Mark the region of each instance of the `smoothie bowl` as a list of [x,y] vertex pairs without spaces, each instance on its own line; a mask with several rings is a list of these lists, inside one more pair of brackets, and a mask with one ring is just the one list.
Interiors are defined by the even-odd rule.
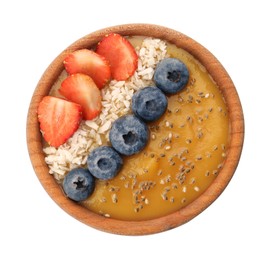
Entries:
[[224,190],[235,172],[242,150],[244,134],[244,124],[242,108],[237,92],[231,79],[221,64],[208,50],[192,39],[172,29],[150,24],[129,24],[106,28],[92,33],[78,40],[66,49],[52,62],[43,75],[34,92],[29,109],[27,123],[27,141],[31,162],[38,178],[49,195],[62,209],[78,220],[94,228],[115,234],[136,235],[156,233],[177,227],[194,218],[210,205]]

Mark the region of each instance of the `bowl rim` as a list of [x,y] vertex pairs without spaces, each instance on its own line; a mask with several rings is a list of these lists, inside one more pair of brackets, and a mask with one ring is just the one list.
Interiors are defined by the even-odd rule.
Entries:
[[[244,139],[244,118],[241,103],[235,87],[230,77],[222,65],[214,55],[199,43],[184,34],[173,29],[158,25],[141,23],[133,23],[113,26],[98,30],[87,35],[79,39],[66,48],[55,58],[44,72],[35,89],[30,103],[27,118],[26,130],[28,151],[33,168],[39,180],[46,191],[53,200],[66,212],[78,220],[96,229],[115,234],[130,235],[143,235],[156,233],[168,230],[179,226],[191,220],[198,215],[217,199],[224,190],[230,181],[238,165],[242,150]],[[93,47],[105,35],[110,33],[116,33],[126,36],[140,36],[160,38],[185,50],[195,57],[207,70],[217,84],[224,97],[228,109],[230,122],[230,138],[228,150],[224,165],[217,177],[207,189],[195,200],[183,208],[166,216],[150,220],[140,221],[123,221],[105,217],[94,213],[67,198],[53,176],[49,174],[49,170],[44,158],[44,154],[42,150],[42,137],[39,129],[39,125],[37,115],[37,108],[39,103],[44,96],[48,94],[53,82],[55,82],[60,74],[64,70],[63,61],[64,57],[69,53],[79,49]]]

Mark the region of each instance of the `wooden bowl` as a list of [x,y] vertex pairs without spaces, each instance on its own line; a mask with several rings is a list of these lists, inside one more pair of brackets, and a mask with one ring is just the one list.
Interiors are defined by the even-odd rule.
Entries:
[[[171,29],[155,25],[147,24],[129,24],[111,27],[94,32],[78,40],[62,52],[48,67],[41,78],[35,90],[30,104],[27,121],[27,141],[30,158],[34,169],[39,180],[47,192],[56,203],[66,212],[78,220],[94,228],[111,233],[130,235],[140,235],[156,233],[171,229],[181,225],[192,219],[199,214],[211,204],[223,191],[231,179],[235,171],[239,161],[242,149],[244,136],[244,122],[241,104],[235,87],[231,79],[221,64],[208,50],[192,39],[181,33]],[[218,85],[224,97],[229,110],[230,128],[230,138],[228,151],[225,163],[223,168],[207,190],[194,201],[176,212],[156,219],[144,221],[122,221],[104,217],[94,213],[65,197],[60,187],[55,180],[53,176],[48,173],[49,169],[45,162],[45,155],[42,149],[42,137],[39,129],[39,125],[37,115],[37,107],[42,98],[47,95],[51,87],[63,70],[63,60],[67,53],[84,48],[90,48],[99,42],[103,36],[112,32],[118,33],[125,36],[139,35],[144,36],[149,36],[162,39],[174,44],[186,50],[202,63]]]

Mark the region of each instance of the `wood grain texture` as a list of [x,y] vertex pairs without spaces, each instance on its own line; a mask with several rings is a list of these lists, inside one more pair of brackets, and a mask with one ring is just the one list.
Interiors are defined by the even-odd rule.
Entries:
[[[53,200],[66,212],[78,220],[94,228],[104,231],[112,233],[128,235],[142,235],[156,233],[171,229],[181,225],[194,218],[210,205],[221,194],[228,184],[234,174],[240,158],[244,139],[244,121],[242,109],[238,94],[232,81],[228,74],[218,60],[204,47],[192,39],[181,33],[171,29],[160,26],[149,24],[129,24],[110,27],[94,32],[80,39],[67,48],[51,63],[42,76],[33,94],[29,109],[27,120],[27,142],[30,158],[35,172],[37,176],[44,188]],[[63,69],[63,59],[69,53],[82,48],[89,48],[95,46],[105,34],[112,32],[118,33],[125,36],[137,35],[154,37],[162,39],[172,43],[186,50],[202,63],[218,85],[225,99],[229,111],[230,125],[230,140],[229,147],[225,163],[223,168],[210,187],[197,199],[189,205],[178,211],[167,216],[152,220],[144,221],[124,221],[116,220],[97,215],[76,203],[66,198],[61,188],[50,174],[44,159],[44,154],[42,150],[42,140],[37,117],[37,108],[39,103],[44,96],[48,94],[51,87]]]

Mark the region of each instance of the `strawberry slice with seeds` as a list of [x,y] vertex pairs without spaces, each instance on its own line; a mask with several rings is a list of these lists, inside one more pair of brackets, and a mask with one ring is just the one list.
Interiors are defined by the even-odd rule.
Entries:
[[111,67],[111,77],[119,81],[125,80],[132,76],[137,68],[138,64],[138,57],[134,48],[129,41],[120,35],[119,34],[111,33],[103,38],[98,44],[97,47],[96,52],[102,56],[103,56],[108,60]]
[[40,129],[42,133],[45,140],[52,146],[57,147],[66,142],[74,133],[78,128],[81,120],[82,114],[82,110],[81,106],[75,103],[70,102],[63,99],[50,96],[45,96],[39,104],[38,109],[38,119],[40,123]]
[[65,67],[66,71],[70,74],[82,73],[88,75],[92,78],[99,89],[103,88],[110,79],[111,75],[110,67],[108,61],[103,57],[91,50],[87,49],[81,49],[67,55],[63,62]]
[[82,105],[83,115],[83,119],[90,120],[94,118],[100,114],[102,108],[101,97],[101,93],[99,89],[91,77],[85,74],[77,73],[78,74],[73,74],[69,76],[63,81],[59,90],[60,94],[67,98],[69,100],[78,104]]

